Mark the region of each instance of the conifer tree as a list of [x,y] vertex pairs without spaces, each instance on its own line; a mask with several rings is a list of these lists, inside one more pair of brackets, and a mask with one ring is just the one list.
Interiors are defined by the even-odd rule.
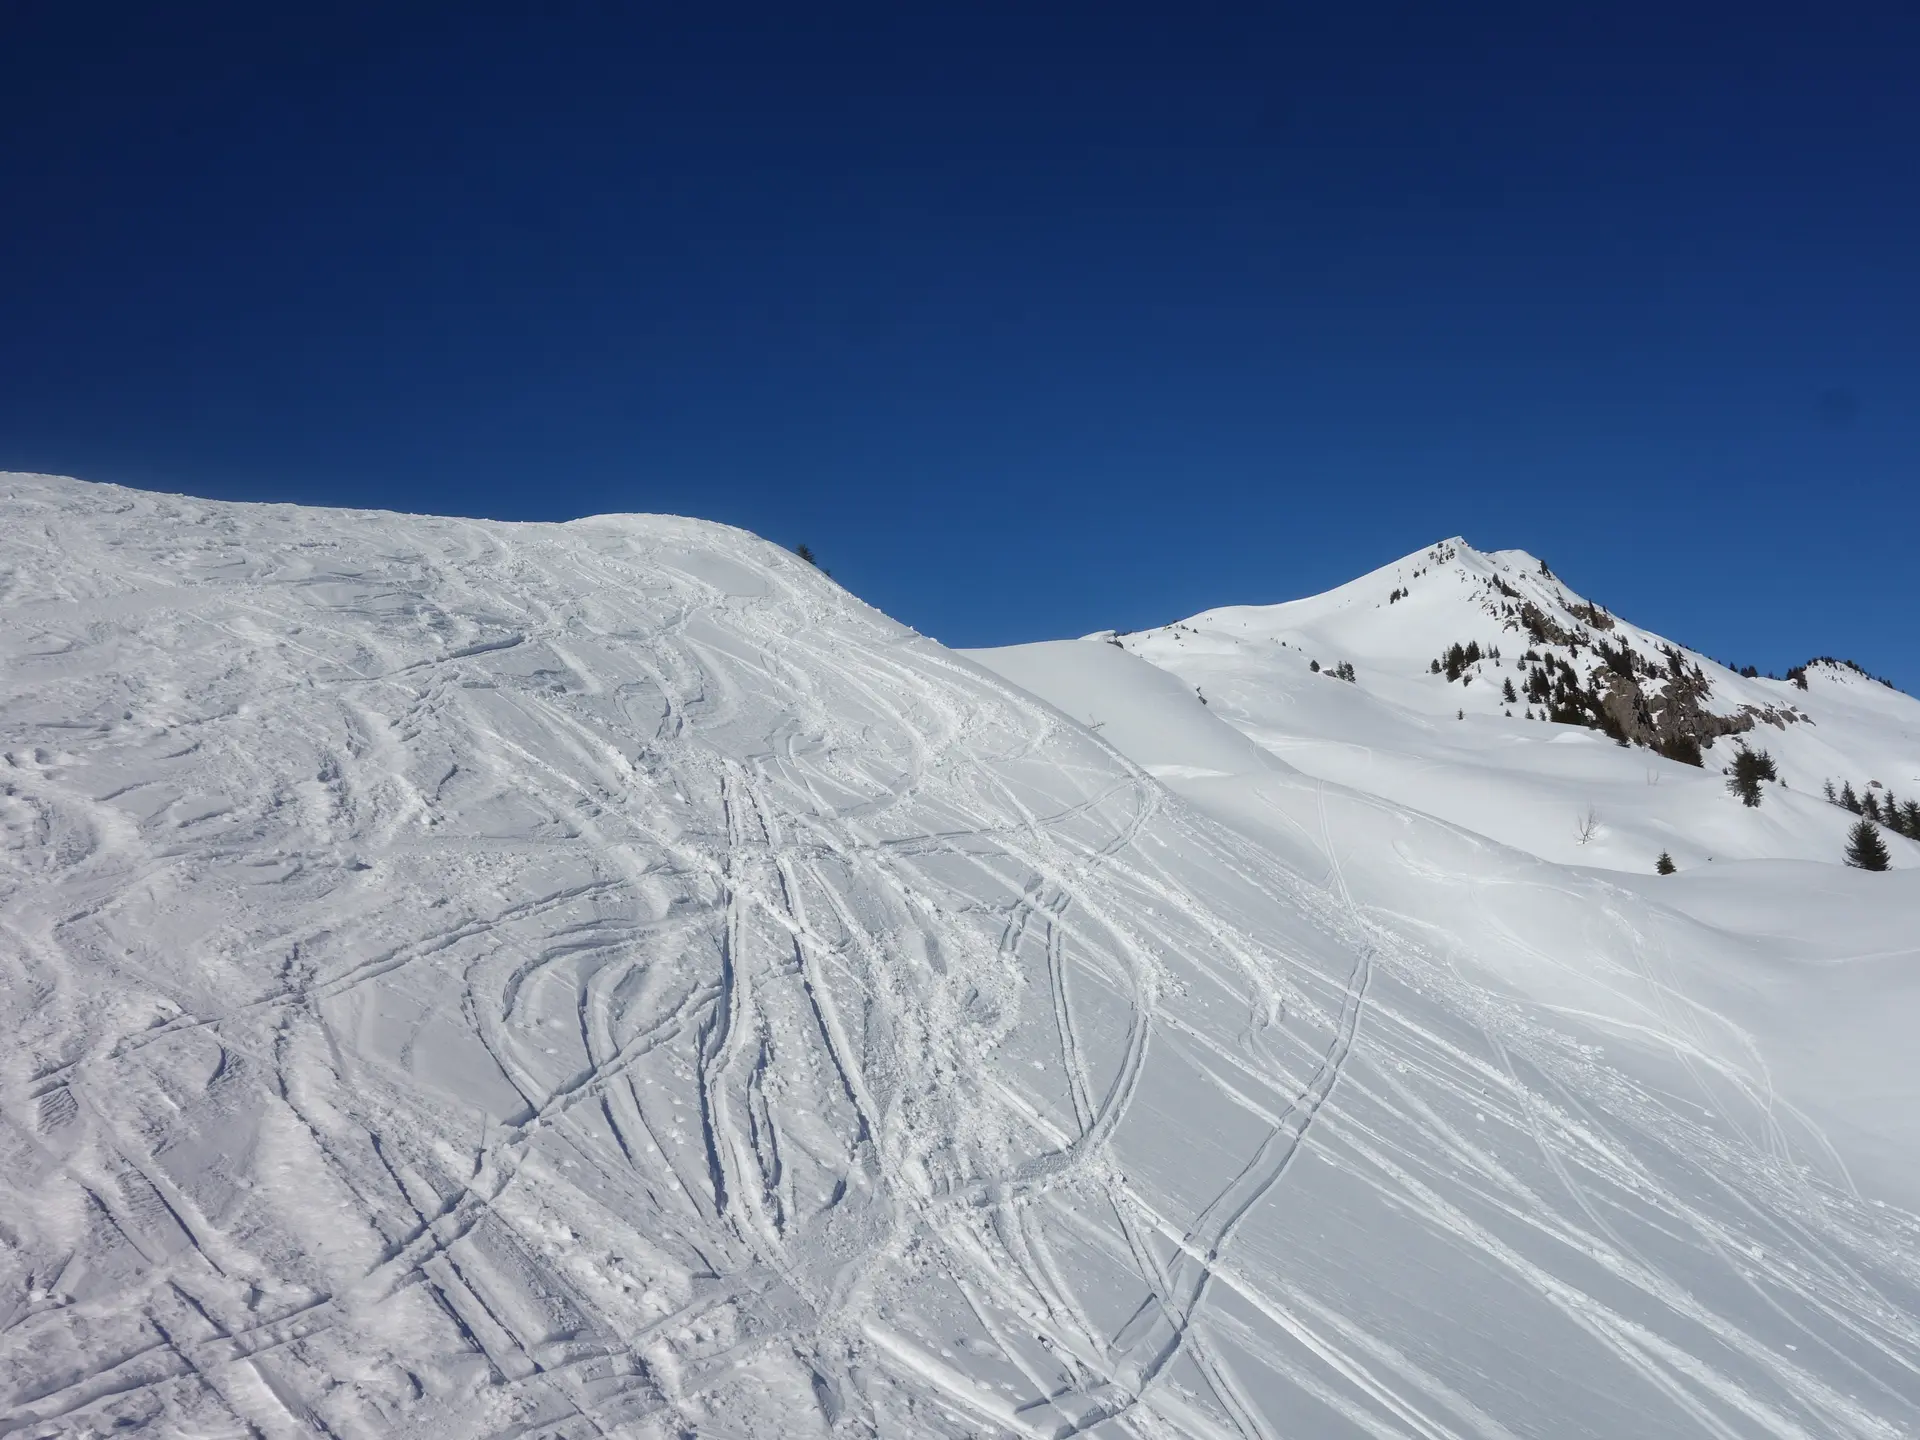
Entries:
[[1518,697],[1512,680],[1509,676],[1504,682],[1503,693],[1504,703],[1509,704],[1517,703]]
[[1855,814],[1860,814],[1862,809],[1860,801],[1849,780],[1843,783],[1839,803],[1846,809]]
[[1676,873],[1677,867],[1671,856],[1667,851],[1663,850],[1656,861],[1656,872],[1660,875],[1669,875]]
[[1743,746],[1735,755],[1730,778],[1727,783],[1728,789],[1750,808],[1760,806],[1762,798],[1761,780],[1777,779],[1777,769],[1768,752],[1751,750]]
[[1889,870],[1890,854],[1875,824],[1864,817],[1850,831],[1844,857],[1845,862],[1849,867],[1876,872]]

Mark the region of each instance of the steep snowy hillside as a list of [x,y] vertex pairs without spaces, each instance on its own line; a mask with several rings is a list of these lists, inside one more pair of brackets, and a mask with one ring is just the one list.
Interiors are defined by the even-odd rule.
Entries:
[[[1765,1015],[1804,957],[1690,950],[1729,902],[1708,887],[1618,973],[1582,972],[1565,934],[1543,922],[1537,990],[1467,953],[1490,924],[1447,879],[1386,862],[1451,844],[1478,887],[1537,886],[1546,919],[1623,935],[1636,892],[1550,867],[1398,806],[1313,780],[1119,647],[1081,644],[1029,677],[1053,703],[876,615],[787,553],[723,526],[636,515],[540,526],[201,502],[15,475],[0,478],[0,1024],[0,1433],[385,1436],[1900,1437],[1920,1426],[1920,1224],[1876,1111],[1856,1136],[1776,1094],[1763,1045],[1726,1016]],[[1803,1088],[1838,1096],[1878,1050],[1864,1028],[1815,1036]],[[1835,1015],[1914,1016],[1904,975],[1853,967]],[[1687,992],[1722,983],[1721,1012]]]
[[1830,863],[1772,861],[1717,863],[1665,878],[1555,864],[1500,844],[1475,831],[1301,772],[1265,752],[1235,765],[1237,732],[1159,669],[1111,645],[1070,640],[973,653],[984,663],[1071,713],[1098,717],[1100,731],[1184,798],[1304,874],[1317,876],[1361,910],[1370,925],[1541,1006],[1638,1045],[1670,1048],[1715,1073],[1709,1083],[1766,1094],[1769,1106],[1810,1121],[1830,1159],[1877,1191],[1920,1205],[1920,1065],[1909,1038],[1920,1004],[1920,951],[1912,922],[1920,910],[1920,869],[1871,876]]
[[[1664,848],[1682,868],[1732,859],[1838,860],[1854,816],[1825,801],[1825,782],[1899,800],[1920,799],[1920,702],[1838,663],[1811,663],[1797,681],[1749,678],[1621,619],[1569,590],[1524,551],[1478,552],[1455,538],[1319,596],[1284,604],[1219,608],[1157,630],[1109,638],[1202,692],[1215,714],[1299,769],[1455,822],[1546,858],[1645,873]],[[1726,791],[1724,770],[1743,746],[1768,753],[1779,772],[1758,807],[1746,807]],[[1920,865],[1920,844],[1888,830],[1896,866]]]

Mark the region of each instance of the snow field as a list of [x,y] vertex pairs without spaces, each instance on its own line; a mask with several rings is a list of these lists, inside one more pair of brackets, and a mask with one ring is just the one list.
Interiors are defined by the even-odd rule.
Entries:
[[19,475],[1,479],[0,1012],[14,1041],[0,1059],[0,1431],[50,1436],[132,1425],[177,1434],[1124,1436],[1902,1436],[1920,1417],[1920,1246],[1896,1166],[1830,1125],[1817,1095],[1784,1103],[1725,987],[1742,951],[1692,953],[1722,899],[1662,911],[1669,953],[1587,973],[1554,924],[1517,929],[1492,895],[1533,886],[1617,941],[1651,925],[1640,895],[1302,772],[1114,646],[1095,646],[1100,728],[1038,674],[1010,681],[871,612],[801,562],[737,530],[652,516],[534,526],[208,503]]

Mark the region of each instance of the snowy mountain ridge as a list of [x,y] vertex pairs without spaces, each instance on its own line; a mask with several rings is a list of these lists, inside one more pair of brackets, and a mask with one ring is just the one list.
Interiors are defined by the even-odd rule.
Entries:
[[[1799,706],[1777,692],[1738,684],[1748,677],[1634,625],[1568,589],[1535,557],[1520,549],[1481,553],[1456,536],[1311,599],[1272,606],[1221,608],[1168,627],[1175,639],[1196,629],[1265,636],[1314,636],[1359,647],[1370,661],[1405,662],[1408,642],[1432,646],[1428,670],[1461,684],[1462,693],[1505,657],[1523,677],[1539,668],[1553,681],[1556,667],[1569,678],[1548,689],[1500,696],[1506,709],[1542,709],[1655,749],[1682,738],[1709,744],[1718,736],[1745,733],[1758,721],[1778,728],[1800,719]],[[1367,624],[1359,613],[1402,604],[1407,606]],[[1843,672],[1840,662],[1815,662],[1824,671]],[[1453,626],[1453,639],[1438,642],[1444,626]],[[1718,694],[1725,713],[1711,707]],[[1489,708],[1483,691],[1477,709]],[[1461,662],[1458,647],[1471,651]]]
[[[1472,751],[1497,788],[1525,772],[1597,777],[1592,794],[1560,801],[1570,808],[1595,804],[1618,828],[1631,818],[1650,851],[1580,845],[1580,861],[1643,869],[1671,839],[1690,849],[1690,859],[1834,857],[1852,817],[1819,801],[1827,783],[1920,796],[1920,703],[1844,661],[1813,661],[1780,680],[1742,673],[1621,618],[1572,591],[1525,551],[1479,552],[1456,536],[1318,596],[1275,605],[1222,607],[1152,631],[1100,635],[1183,678],[1244,732],[1311,770],[1459,818],[1493,819],[1498,835],[1552,859],[1575,858],[1558,839],[1502,824],[1473,796],[1416,795],[1380,778],[1396,753],[1420,769],[1437,753]],[[1784,828],[1765,815],[1730,817],[1705,801],[1740,748],[1765,750],[1779,770],[1765,807],[1794,815]],[[1610,760],[1599,759],[1569,728],[1585,728],[1630,750]],[[1677,809],[1631,788],[1679,787],[1701,802]],[[1344,697],[1318,684],[1342,663],[1352,667],[1353,687]],[[1910,839],[1893,837],[1908,863],[1920,863]],[[1362,781],[1352,766],[1363,754],[1376,779]]]
[[[45,477],[0,475],[0,1020],[14,1043],[0,1050],[0,1433],[379,1436],[1366,1437],[1899,1437],[1920,1427],[1920,1130],[1911,1035],[1920,993],[1911,929],[1920,867],[1869,876],[1790,851],[1830,807],[1800,782],[1830,734],[1900,756],[1905,709],[1840,680],[1793,700],[1815,718],[1768,728],[1789,779],[1756,810],[1727,804],[1718,774],[1617,745],[1594,729],[1455,712],[1506,660],[1462,688],[1425,668],[1471,607],[1393,640],[1363,603],[1108,643],[1067,641],[964,656],[911,633],[782,550],[727,526],[645,515],[534,525],[200,501]],[[1593,793],[1611,818],[1562,858],[1534,820]],[[1656,880],[1643,862],[1661,825],[1684,869]],[[1359,669],[1352,685],[1307,669],[1334,641]],[[1413,617],[1436,569],[1386,610]]]

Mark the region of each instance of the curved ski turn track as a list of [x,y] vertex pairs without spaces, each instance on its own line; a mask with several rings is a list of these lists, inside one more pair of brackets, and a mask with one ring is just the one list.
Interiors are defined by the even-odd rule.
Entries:
[[1920,1418],[1920,1252],[1913,1218],[1865,1199],[1751,1087],[1719,1086],[1720,1124],[1654,1074],[1433,959],[1330,889],[1201,817],[1070,719],[851,599],[806,565],[740,531],[653,516],[534,526],[208,503],[21,476],[3,481],[0,939],[0,1434],[83,1434],[125,1423],[200,1435],[1400,1437],[1897,1437]]

